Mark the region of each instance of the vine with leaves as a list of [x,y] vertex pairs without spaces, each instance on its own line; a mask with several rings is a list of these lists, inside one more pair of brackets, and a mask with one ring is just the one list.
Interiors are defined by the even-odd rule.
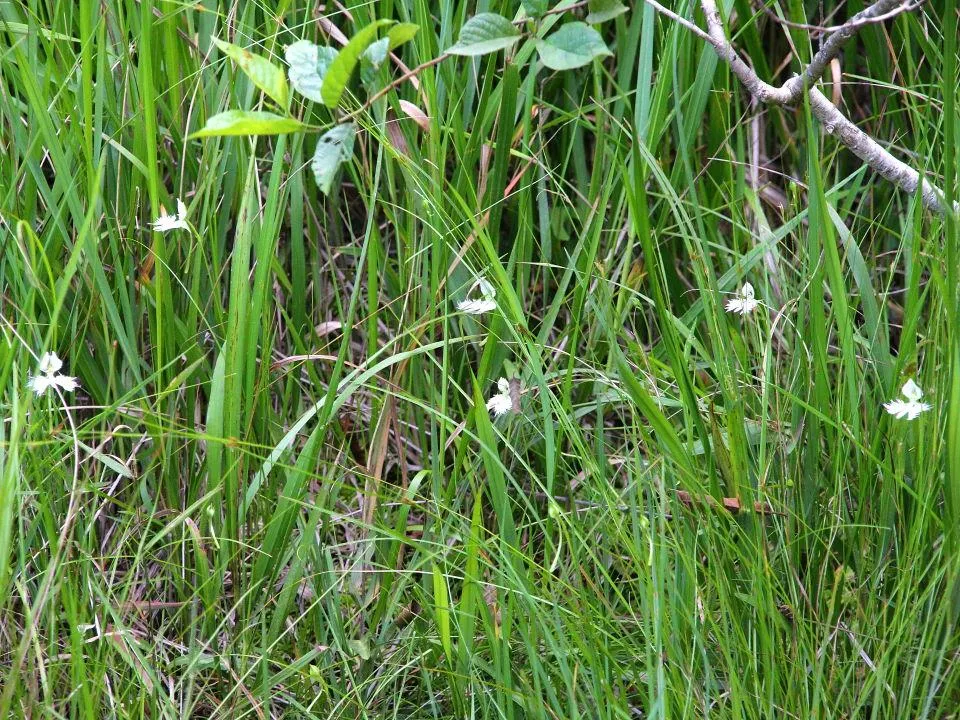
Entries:
[[[193,133],[190,138],[272,135],[300,132],[321,132],[310,165],[320,191],[326,195],[333,190],[340,166],[352,158],[357,127],[355,117],[389,92],[427,68],[454,56],[475,57],[510,49],[525,38],[533,39],[540,62],[553,71],[573,70],[612,53],[595,27],[629,11],[620,0],[590,0],[586,3],[564,2],[548,10],[548,0],[522,0],[517,21],[486,11],[469,18],[461,28],[457,42],[440,55],[417,66],[394,81],[380,87],[380,69],[391,51],[414,38],[420,26],[385,19],[374,21],[357,32],[340,50],[303,39],[285,47],[286,72],[267,58],[217,38],[214,43],[265,96],[271,110],[230,110],[210,117],[202,129]],[[313,126],[293,113],[291,89],[306,101],[319,103],[340,115],[332,126]],[[347,112],[344,99],[353,76],[359,67],[360,82],[368,97],[360,107]],[[588,11],[584,21],[567,18],[554,30],[556,15],[568,15],[586,4]]]

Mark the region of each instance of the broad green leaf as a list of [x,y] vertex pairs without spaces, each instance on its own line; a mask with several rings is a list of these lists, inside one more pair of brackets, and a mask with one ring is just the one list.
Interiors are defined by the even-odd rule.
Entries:
[[417,33],[420,26],[412,23],[400,23],[390,28],[387,34],[389,41],[389,49],[392,50],[412,39]]
[[256,86],[275,101],[280,107],[287,109],[289,101],[289,91],[287,81],[282,69],[263,57],[233,44],[214,38],[216,45],[223,52],[239,67]]
[[628,11],[628,7],[623,4],[620,0],[590,0],[588,4],[588,14],[586,18],[586,22],[592,24],[598,24],[606,22]]
[[374,68],[378,68],[385,60],[389,51],[389,38],[385,37],[369,45],[364,51],[361,57],[361,63],[367,63]]
[[361,79],[368,91],[372,92],[377,84],[377,71],[386,59],[390,51],[413,38],[419,30],[419,26],[411,23],[402,23],[391,27],[386,36],[369,45],[364,51],[361,57]]
[[386,58],[389,51],[389,38],[385,37],[368,46],[361,56],[360,65],[361,80],[369,92],[377,83],[378,70]]
[[583,22],[569,22],[545,39],[537,41],[537,46],[542,62],[549,68],[555,70],[567,70],[577,68],[587,64],[594,58],[612,54],[597,31]]
[[324,133],[318,141],[311,165],[316,180],[320,190],[324,195],[329,194],[338,169],[341,163],[351,158],[353,151],[353,145],[356,129],[354,123],[345,123],[336,126]]
[[528,16],[532,18],[537,18],[544,14],[548,8],[548,4],[547,0],[521,0],[521,5]]
[[465,56],[477,56],[499,51],[513,45],[519,40],[521,35],[519,31],[506,17],[493,13],[480,13],[467,21],[461,28],[457,43],[446,50],[449,54]]
[[365,27],[353,36],[345,47],[340,50],[337,56],[330,65],[324,78],[321,93],[322,102],[329,107],[336,107],[355,67],[364,51],[376,38],[379,28],[394,23],[390,20],[379,20]]
[[189,139],[219,136],[254,135],[272,135],[288,133],[303,130],[306,126],[298,120],[268,112],[232,110],[215,115],[208,120],[204,128],[190,135]]
[[288,46],[285,51],[285,58],[289,68],[289,77],[290,83],[296,91],[308,99],[317,102],[322,102],[321,90],[325,74],[338,54],[334,48],[324,46],[320,47],[307,40],[300,40]]

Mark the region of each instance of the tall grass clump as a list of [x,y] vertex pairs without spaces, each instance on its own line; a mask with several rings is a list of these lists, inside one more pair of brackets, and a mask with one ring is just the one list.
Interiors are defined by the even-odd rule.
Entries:
[[553,0],[316,2],[217,0],[12,0],[0,3],[0,711],[1,718],[807,718],[957,718],[960,705],[960,342],[957,161],[958,2],[681,0],[669,3]]

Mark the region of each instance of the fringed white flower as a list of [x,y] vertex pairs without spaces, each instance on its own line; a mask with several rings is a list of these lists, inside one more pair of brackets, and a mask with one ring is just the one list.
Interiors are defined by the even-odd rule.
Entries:
[[187,219],[187,209],[184,203],[178,197],[177,202],[177,215],[167,215],[164,211],[152,225],[154,230],[160,232],[165,232],[176,229],[188,229]]
[[[481,314],[493,311],[498,307],[495,301],[496,292],[492,285],[486,280],[481,278],[473,284],[468,292],[468,298],[457,303],[456,307],[458,311],[469,314]],[[478,291],[479,297],[469,297],[475,290]]]
[[59,372],[63,365],[56,353],[48,352],[41,356],[38,368],[38,374],[29,378],[27,386],[39,396],[52,387],[58,387],[65,391],[74,391],[80,386],[76,378],[60,374]]
[[759,301],[755,299],[755,292],[753,286],[749,283],[745,283],[732,299],[727,301],[726,306],[727,312],[740,314],[745,316],[753,312],[759,304]]
[[909,420],[915,419],[922,413],[931,409],[931,405],[921,401],[923,392],[913,379],[908,379],[901,389],[902,399],[898,398],[885,403],[883,407],[889,413],[899,419],[905,418]]
[[505,378],[500,378],[497,383],[498,393],[492,396],[486,404],[486,408],[497,418],[502,416],[509,412],[513,406],[513,404],[510,393],[510,386],[509,381]]

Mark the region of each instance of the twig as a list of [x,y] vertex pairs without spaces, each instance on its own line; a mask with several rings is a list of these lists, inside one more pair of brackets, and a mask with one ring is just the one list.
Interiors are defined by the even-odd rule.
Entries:
[[[427,61],[411,69],[387,85],[368,99],[359,109],[349,114],[348,117],[352,118],[370,108],[374,103],[385,95],[390,91],[417,75],[424,70],[437,64],[451,56],[449,52],[443,52],[437,57]],[[543,15],[549,15],[574,9],[587,5],[587,0],[558,9],[551,10]],[[523,22],[531,18],[525,18],[516,22]]]
[[[702,507],[716,510],[721,508],[732,514],[737,514],[750,511],[750,507],[735,497],[724,497],[719,500],[708,494],[697,494],[682,490],[675,490],[675,498],[687,508],[696,509]],[[625,512],[629,510],[629,506],[621,504],[604,504],[558,495],[550,495],[546,493],[536,491],[531,494],[538,499],[552,501],[565,504],[570,503],[576,506],[576,512],[588,510],[615,510],[619,512]],[[768,502],[755,501],[752,508],[753,512],[760,515],[769,515],[786,516],[785,512],[775,510]],[[667,514],[666,519],[673,519],[672,515]]]
[[[565,6],[559,6],[542,13],[541,17],[545,17],[550,15],[563,13],[589,5],[589,0],[580,0],[582,1]],[[522,22],[532,19],[530,18],[523,18],[521,22]]]
[[706,19],[710,44],[713,46],[718,55],[728,63],[734,73],[746,87],[749,92],[763,102],[785,105],[790,104],[793,98],[791,91],[783,87],[777,88],[763,81],[740,57],[732,45],[728,42],[718,8],[713,0],[702,0],[702,6]]
[[847,119],[839,109],[816,88],[810,88],[809,97],[811,110],[814,115],[823,125],[825,130],[836,137],[844,145],[882,176],[912,195],[921,185],[921,194],[924,205],[944,215],[946,209],[942,191],[923,178],[922,182],[918,172],[889,153],[872,138]]
[[[794,89],[798,99],[802,92],[820,79],[831,60],[839,55],[844,43],[862,28],[874,22],[878,22],[880,18],[902,7],[910,4],[904,0],[879,0],[851,18],[825,40],[822,46],[800,76],[801,87]],[[791,79],[795,88],[797,84],[796,79]],[[712,3],[714,0],[705,0]]]
[[[944,193],[926,180],[921,180],[918,172],[897,159],[868,135],[855,126],[840,110],[811,85],[817,82],[831,61],[839,55],[843,43],[863,27],[904,11],[910,6],[908,0],[878,0],[861,12],[855,15],[829,36],[802,74],[789,79],[779,87],[764,82],[740,56],[728,40],[715,0],[700,0],[707,24],[707,34],[698,28],[692,31],[710,44],[754,97],[762,102],[783,106],[792,105],[808,91],[812,113],[823,124],[828,133],[832,134],[870,167],[908,193],[914,193],[920,187],[922,203],[929,209],[944,215],[948,209],[943,200]],[[643,0],[659,12],[690,29],[690,22],[679,18],[653,0]],[[960,213],[960,203],[954,203],[954,210]]]
[[[781,17],[765,4],[760,4],[760,10],[774,22],[780,25],[796,29],[804,30],[818,34],[832,33],[841,30],[845,24],[832,26],[825,26],[794,22]],[[921,6],[925,0],[918,0],[913,4],[906,2],[891,11],[881,15],[863,20],[862,25],[880,23],[893,18],[900,14],[913,11]]]
[[[697,494],[682,490],[676,490],[676,497],[681,503],[688,507],[694,508],[701,505],[716,509],[721,507],[731,513],[736,514],[748,509],[740,499],[735,497],[724,497],[719,500],[708,494]],[[774,510],[768,502],[754,501],[753,506],[753,512],[763,515],[785,515],[785,513]]]
[[439,63],[446,58],[451,57],[449,53],[444,52],[437,57],[420,64],[394,80],[372,96],[358,109],[348,115],[347,118],[352,118],[360,114],[368,109],[378,100],[389,92],[426,69]]
[[715,47],[713,39],[698,26],[675,13],[654,0],[643,0],[658,12],[671,19],[702,39]]
[[879,0],[851,18],[826,39],[822,46],[801,74],[791,78],[778,87],[765,83],[740,57],[727,39],[722,20],[715,0],[701,0],[701,5],[705,14],[711,43],[721,57],[729,62],[733,71],[754,95],[763,101],[783,105],[792,105],[800,99],[804,91],[819,80],[832,60],[839,55],[844,43],[863,27],[877,21],[898,6],[907,6],[906,0]]

